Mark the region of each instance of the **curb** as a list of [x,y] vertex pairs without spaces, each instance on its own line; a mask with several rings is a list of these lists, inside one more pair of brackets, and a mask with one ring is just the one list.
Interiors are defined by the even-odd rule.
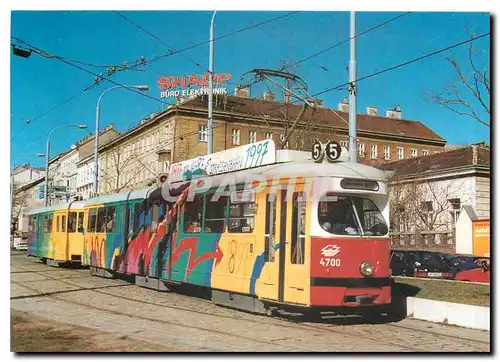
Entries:
[[488,307],[469,305],[449,302],[437,301],[426,299],[411,297],[407,297],[407,316],[413,318],[439,323],[454,325],[469,328],[490,331],[490,308]]

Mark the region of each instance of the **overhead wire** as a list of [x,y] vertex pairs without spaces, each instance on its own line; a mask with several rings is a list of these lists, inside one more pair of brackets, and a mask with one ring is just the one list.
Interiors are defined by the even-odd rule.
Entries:
[[[95,76],[101,80],[106,79],[101,74],[97,74],[71,63],[81,64],[93,67],[109,68],[116,67],[122,67],[117,65],[97,65],[80,61],[74,61],[58,56],[53,56],[46,52],[42,52],[46,54],[38,54],[48,58],[55,58],[82,70]],[[299,12],[298,11],[294,11],[257,23],[251,25],[247,27],[241,28],[227,34],[214,38],[214,42],[245,31],[291,16]],[[126,69],[134,69],[140,66],[150,64],[172,55],[178,54],[208,43],[211,41],[204,41],[182,49],[174,51],[169,51],[169,53],[154,57],[153,59],[145,64],[136,64],[130,67],[126,67]],[[64,105],[77,98],[88,90],[97,85],[97,83],[94,83],[78,93],[38,116],[32,118],[32,121],[37,120],[50,113],[61,106]],[[27,126],[27,123],[11,140],[11,142],[21,134]],[[12,38],[31,47],[31,45],[21,39],[13,36]],[[149,97],[161,102],[168,105],[169,104],[161,100]],[[131,62],[124,62],[125,66]],[[137,94],[145,95],[136,91]],[[119,84],[115,82],[111,82],[117,85]]]

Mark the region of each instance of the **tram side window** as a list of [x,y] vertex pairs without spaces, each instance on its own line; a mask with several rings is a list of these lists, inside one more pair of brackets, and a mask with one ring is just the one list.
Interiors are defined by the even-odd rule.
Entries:
[[62,215],[61,221],[62,219],[61,230],[62,232],[66,232],[66,215]]
[[196,195],[193,201],[185,203],[184,222],[184,231],[187,233],[198,233],[202,231],[202,224],[201,226],[202,218],[202,209],[203,201],[201,195]]
[[268,262],[274,262],[275,258],[275,253],[274,246],[275,242],[276,218],[276,198],[274,194],[268,194],[266,197],[266,213],[265,236],[265,254]]
[[107,232],[106,231],[106,209],[103,207],[101,207],[97,209],[97,215],[96,228],[96,232],[101,233]]
[[254,229],[255,207],[255,193],[239,191],[231,193],[231,197],[229,211],[229,232],[234,233],[252,233]]
[[106,232],[110,233],[114,233],[115,231],[116,210],[116,206],[108,206],[110,207],[106,207],[106,215],[105,219],[106,227]]
[[134,233],[138,232],[141,226],[141,219],[140,219],[142,208],[142,202],[139,202],[134,205],[134,227],[133,229]]
[[304,194],[300,192],[295,192],[293,195],[292,224],[291,254],[291,264],[304,264],[305,234],[305,224],[306,208],[306,204],[304,200]]
[[88,225],[88,231],[91,232],[96,232],[96,227],[97,209],[95,208],[93,208],[89,210]]
[[48,217],[46,216],[44,216],[43,221],[43,232],[46,233],[48,232],[48,226],[47,228],[48,222]]
[[56,217],[56,232],[59,232],[60,230],[60,225],[59,227],[60,221],[60,217],[58,214]]
[[29,218],[29,231],[32,232],[36,232],[36,216],[33,216]]
[[73,233],[76,231],[77,213],[75,212],[69,212],[68,217],[68,233]]
[[80,232],[81,228],[83,228],[84,212],[79,212],[78,219],[77,231]]
[[220,233],[224,232],[226,224],[227,216],[227,206],[228,196],[220,196],[216,202],[213,198],[215,194],[209,194],[205,196],[205,232],[211,232]]
[[48,217],[47,224],[48,222],[47,227],[47,229],[50,234],[52,232],[53,218],[53,214],[50,214]]
[[158,226],[159,222],[160,206],[158,201],[154,201],[152,207],[152,215],[151,232],[154,233],[157,231]]

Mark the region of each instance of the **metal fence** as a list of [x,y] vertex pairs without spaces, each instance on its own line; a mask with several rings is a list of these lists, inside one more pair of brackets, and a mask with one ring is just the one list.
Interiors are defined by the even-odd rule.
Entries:
[[413,249],[417,250],[421,249],[443,251],[455,251],[456,237],[455,229],[448,230],[438,231],[416,230],[411,232],[390,232],[391,240],[391,244],[392,248],[407,249]]

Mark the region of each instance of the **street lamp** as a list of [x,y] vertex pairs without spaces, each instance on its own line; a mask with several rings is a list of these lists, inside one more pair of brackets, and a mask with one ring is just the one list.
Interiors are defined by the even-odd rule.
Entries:
[[118,85],[120,86],[115,86],[108,89],[103,92],[98,99],[96,109],[96,126],[95,130],[94,151],[94,172],[93,189],[93,193],[96,195],[98,192],[98,145],[100,122],[100,103],[103,96],[108,92],[115,89],[122,88],[132,88],[137,89],[141,91],[149,91],[149,86],[145,85],[132,86],[122,85]]
[[43,157],[46,155],[42,153],[38,153],[36,154],[25,154],[19,155],[14,159],[13,168],[11,176],[10,195],[10,201],[11,213],[10,218],[12,223],[13,207],[14,207],[13,202],[13,194],[14,182],[14,178],[15,160],[16,162],[18,158],[22,156],[32,156]]
[[59,129],[66,127],[70,127],[82,129],[87,129],[87,125],[63,125],[56,127],[51,130],[48,136],[46,146],[46,161],[45,182],[45,205],[47,208],[48,204],[48,197],[49,199],[48,193],[49,171],[49,165],[50,143],[50,138],[53,132]]
[[208,145],[207,143],[208,148],[207,153],[210,154],[213,152],[213,139],[212,132],[213,134],[212,117],[213,111],[212,107],[213,93],[213,74],[214,52],[214,48],[213,44],[214,40],[214,19],[217,11],[214,11],[211,21],[210,30],[210,42],[209,65],[209,84],[208,107],[208,128],[207,126]]

